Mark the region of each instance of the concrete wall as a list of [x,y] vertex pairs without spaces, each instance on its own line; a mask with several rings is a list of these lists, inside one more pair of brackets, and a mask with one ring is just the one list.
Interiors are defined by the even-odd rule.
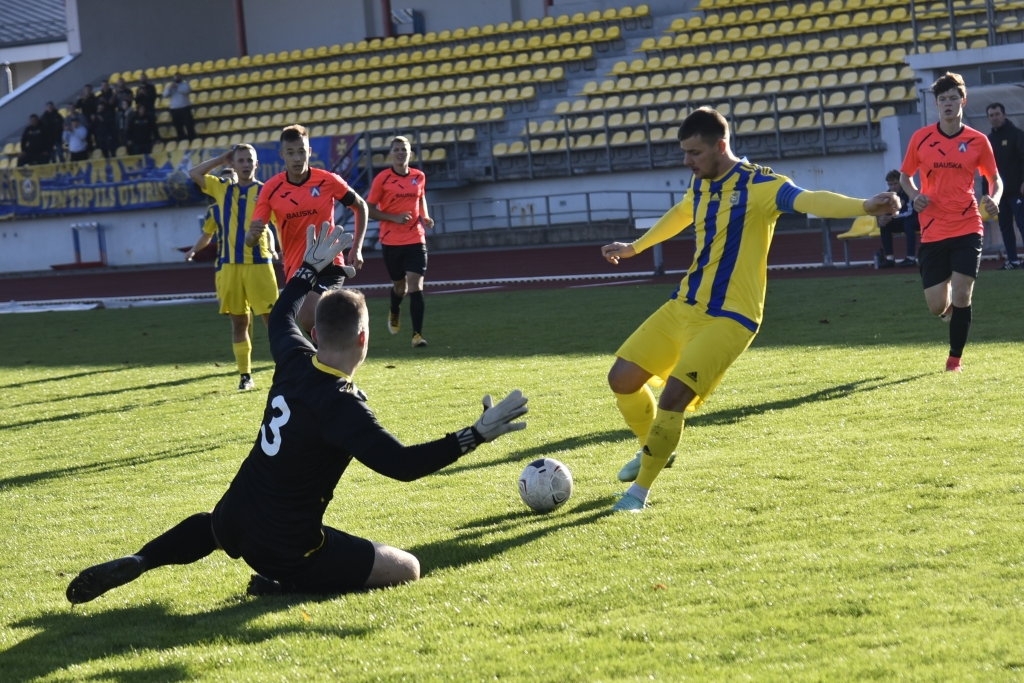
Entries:
[[[183,262],[184,254],[177,249],[193,245],[201,232],[199,220],[205,212],[202,206],[180,208],[10,221],[0,223],[0,272],[7,273],[49,270],[51,265],[75,262],[71,224],[76,223],[95,222],[104,226],[109,266],[126,266]],[[95,232],[82,232],[80,241],[83,261],[99,261],[98,242]]]
[[29,114],[42,110],[42,106],[48,99],[60,103],[73,101],[85,83],[95,83],[109,76],[112,72],[201,60],[232,57],[237,53],[233,4],[227,1],[177,0],[173,2],[130,2],[126,0],[68,0],[68,22],[78,21],[74,26],[69,26],[69,44],[73,53],[76,45],[80,45],[78,56],[54,74],[5,100],[0,106],[0,140],[19,132],[26,125]]

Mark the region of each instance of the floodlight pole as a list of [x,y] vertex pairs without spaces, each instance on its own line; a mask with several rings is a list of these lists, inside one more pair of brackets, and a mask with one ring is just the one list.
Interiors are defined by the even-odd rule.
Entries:
[[238,44],[238,56],[242,57],[247,55],[247,39],[244,16],[243,0],[234,0],[235,15],[236,21],[236,29]]
[[391,5],[390,0],[381,0],[383,32],[384,37],[392,37],[394,33],[393,29]]

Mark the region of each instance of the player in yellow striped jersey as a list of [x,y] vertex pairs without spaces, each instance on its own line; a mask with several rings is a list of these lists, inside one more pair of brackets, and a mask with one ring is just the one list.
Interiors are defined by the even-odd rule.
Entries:
[[[204,223],[204,232],[185,259],[191,260],[196,252],[208,245],[216,231],[218,242],[216,287],[222,313],[231,318],[233,349],[240,376],[239,391],[253,389],[251,358],[250,313],[262,315],[265,323],[278,296],[278,289],[273,263],[275,249],[272,231],[254,231],[249,229],[262,184],[254,178],[258,163],[255,149],[248,144],[235,146],[223,154],[194,166],[188,174],[201,189],[217,201],[212,210],[214,220]],[[218,166],[227,164],[237,173],[237,183],[208,173]]]
[[[727,121],[715,110],[702,107],[689,114],[679,129],[679,142],[693,176],[683,201],[663,216],[654,227],[632,244],[615,243],[602,247],[602,255],[614,265],[674,236],[693,223],[696,231],[695,259],[671,299],[652,315],[621,346],[607,379],[627,424],[640,440],[641,452],[618,473],[621,481],[635,481],[612,509],[616,511],[639,511],[645,506],[651,486],[679,443],[686,411],[694,411],[710,395],[732,363],[751,343],[761,323],[766,288],[767,254],[779,214],[798,212],[833,218],[897,213],[901,202],[893,192],[881,193],[865,201],[827,192],[802,190],[785,177],[735,156],[730,149]],[[656,406],[648,383],[665,386]]]

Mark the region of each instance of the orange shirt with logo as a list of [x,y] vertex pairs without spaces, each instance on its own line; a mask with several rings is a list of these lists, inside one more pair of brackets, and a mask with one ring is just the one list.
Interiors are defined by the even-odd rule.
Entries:
[[422,171],[410,168],[408,174],[402,176],[391,167],[377,174],[372,184],[367,200],[369,205],[376,205],[380,211],[394,215],[409,212],[412,218],[404,225],[388,221],[380,221],[380,242],[387,246],[398,246],[425,243],[425,232],[420,213],[420,201],[425,192],[425,176]]
[[[322,169],[310,168],[308,177],[302,184],[294,184],[288,181],[286,172],[276,174],[263,186],[252,219],[266,223],[273,219],[278,228],[286,280],[301,266],[306,249],[306,238],[308,225],[315,225],[318,234],[321,224],[327,222],[334,227],[335,200],[341,200],[351,191],[349,185],[340,176]],[[344,258],[340,253],[333,263],[344,266]]]
[[911,137],[901,171],[911,177],[919,171],[921,193],[929,197],[929,206],[919,214],[922,244],[976,233],[982,234],[984,229],[975,193],[975,174],[977,170],[992,182],[998,173],[990,142],[983,133],[966,126],[953,136],[947,136],[936,124],[919,130]]

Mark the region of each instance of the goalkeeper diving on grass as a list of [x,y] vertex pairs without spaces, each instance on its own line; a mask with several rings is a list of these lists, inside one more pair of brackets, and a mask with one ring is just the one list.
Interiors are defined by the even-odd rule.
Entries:
[[[682,202],[668,211],[648,232],[631,244],[615,243],[602,247],[602,255],[612,264],[640,253],[694,225],[696,233],[695,259],[670,299],[652,315],[619,347],[608,380],[621,414],[640,442],[641,451],[617,475],[622,482],[634,482],[611,509],[636,512],[644,508],[657,475],[674,461],[687,411],[695,411],[718,385],[727,369],[747,349],[760,327],[766,290],[767,257],[777,218],[783,213],[808,213],[827,218],[896,214],[901,206],[896,193],[884,192],[864,201],[824,191],[808,191],[795,186],[788,178],[735,156],[730,149],[728,124],[719,112],[707,107],[694,110],[681,124],[678,135],[692,179]],[[665,385],[657,404],[649,384]]]
[[309,225],[304,260],[281,294],[270,315],[268,330],[276,369],[258,436],[226,493],[210,513],[195,514],[143,546],[137,553],[85,569],[66,588],[70,603],[85,603],[160,566],[193,563],[220,549],[256,570],[247,589],[252,595],[293,592],[329,594],[401,584],[419,579],[419,560],[409,552],[344,533],[323,524],[323,516],[342,474],[353,458],[384,476],[409,482],[444,468],[480,445],[509,432],[525,429],[525,421],[514,421],[528,412],[527,398],[517,389],[496,405],[485,395],[483,413],[475,424],[427,443],[406,447],[380,425],[351,378],[366,358],[369,334],[368,313],[362,293],[334,288],[319,298],[312,333],[316,348],[303,337],[295,318],[304,299],[316,283],[318,273],[352,242],[352,236],[326,223],[318,233]]

